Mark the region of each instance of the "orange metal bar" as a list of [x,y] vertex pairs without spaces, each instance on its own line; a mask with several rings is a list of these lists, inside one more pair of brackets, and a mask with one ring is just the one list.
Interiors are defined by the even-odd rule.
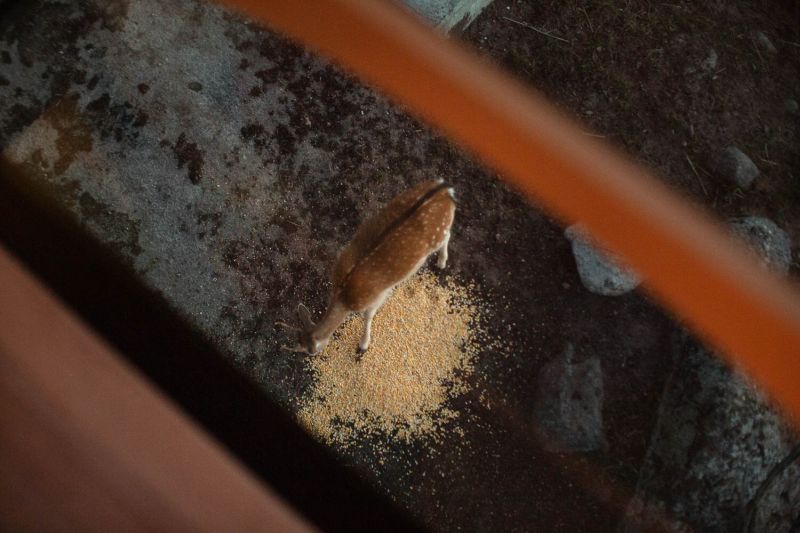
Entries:
[[578,127],[557,113],[545,100],[451,41],[430,30],[404,10],[388,2],[375,0],[222,0],[232,6],[327,55],[399,101],[499,170],[505,179],[567,221],[581,221],[612,250],[620,254],[644,276],[646,288],[763,385],[781,405],[800,421],[800,298],[795,288],[764,271],[738,243],[734,243],[717,223],[666,188],[643,169],[583,134]]

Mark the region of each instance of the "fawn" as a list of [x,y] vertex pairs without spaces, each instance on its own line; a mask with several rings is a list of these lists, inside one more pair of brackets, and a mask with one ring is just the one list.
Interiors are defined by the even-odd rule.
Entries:
[[359,344],[359,353],[366,351],[370,343],[372,318],[396,285],[413,276],[432,253],[438,251],[437,266],[444,269],[448,258],[447,250],[455,209],[454,190],[440,179],[419,184],[397,196],[379,212],[361,224],[351,241],[340,253],[332,274],[332,287],[327,308],[320,321],[315,325],[307,308],[300,303],[297,310],[302,327],[295,327],[283,322],[277,324],[299,333],[296,347],[281,346],[285,350],[315,354],[325,347],[333,333],[352,312],[363,313],[365,317],[364,331]]

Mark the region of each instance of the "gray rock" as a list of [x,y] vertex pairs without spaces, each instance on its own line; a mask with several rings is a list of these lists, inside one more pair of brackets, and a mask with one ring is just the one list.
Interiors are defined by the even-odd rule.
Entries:
[[[699,531],[740,532],[747,517],[746,506],[751,501],[774,466],[787,457],[797,440],[786,423],[746,377],[731,369],[697,342],[682,333],[677,347],[676,363],[665,390],[655,431],[641,470],[635,496],[628,506],[620,530],[626,532],[661,530],[672,532]],[[761,498],[757,509],[759,520],[784,520],[782,527],[768,531],[787,531],[800,506],[800,492],[795,479],[782,476],[770,483],[768,498]]]
[[731,146],[727,148],[719,154],[715,162],[715,166],[719,174],[733,181],[740,187],[745,189],[750,187],[755,179],[759,176],[760,172],[757,167],[749,157],[736,147]]
[[[747,377],[726,365],[723,361],[682,331],[677,339],[673,369],[661,401],[657,424],[640,473],[635,495],[627,508],[620,530],[627,533],[655,530],[673,532],[705,531],[740,532],[748,520],[752,520],[750,531],[788,531],[800,517],[800,458],[793,456],[800,438]],[[748,217],[731,221],[732,231],[759,253],[766,266],[782,273],[787,272],[790,259],[790,243],[785,233],[767,218]]]
[[580,225],[574,225],[565,230],[565,236],[571,241],[578,271],[581,280],[586,289],[593,293],[612,296],[624,294],[636,288],[640,282],[638,275],[627,267],[623,266],[619,258],[601,247]]
[[800,521],[800,479],[800,445],[796,445],[790,454],[772,468],[756,495],[748,505],[747,518],[748,532],[796,532]]
[[767,218],[751,216],[731,220],[730,223],[734,234],[745,241],[749,246],[759,254],[764,265],[768,268],[782,274],[787,274],[792,261],[791,248],[791,241],[787,234],[773,222]]
[[761,31],[755,32],[755,39],[758,45],[763,49],[772,54],[777,54],[777,50],[771,41],[765,33]]
[[800,106],[796,100],[792,99],[788,99],[784,101],[783,106],[785,111],[790,114],[797,114],[800,110]]
[[573,363],[574,349],[572,345],[567,345],[564,355],[543,367],[538,377],[534,410],[535,426],[542,445],[546,450],[557,453],[570,452],[587,452],[605,449],[607,444],[603,429],[602,409],[603,403],[603,375],[599,359],[594,357],[578,363]]
[[402,0],[407,6],[427,20],[446,32],[455,27],[462,29],[466,28],[492,0]]
[[709,53],[701,65],[702,70],[710,72],[716,69],[718,62],[718,56],[714,49],[709,49]]

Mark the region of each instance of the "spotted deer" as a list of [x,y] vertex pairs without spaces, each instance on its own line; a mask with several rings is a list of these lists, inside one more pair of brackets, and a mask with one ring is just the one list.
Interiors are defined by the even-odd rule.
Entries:
[[454,189],[441,180],[423,182],[400,194],[381,210],[361,224],[351,241],[341,252],[333,269],[331,290],[327,309],[318,323],[314,323],[307,308],[300,303],[297,311],[302,327],[297,327],[281,322],[276,323],[299,333],[296,347],[282,346],[285,350],[314,354],[323,349],[334,332],[351,313],[363,313],[365,320],[363,334],[359,344],[359,353],[366,351],[370,344],[372,320],[378,310],[397,285],[415,274],[432,252],[438,252],[437,267],[445,268],[448,256],[447,249],[455,212]]

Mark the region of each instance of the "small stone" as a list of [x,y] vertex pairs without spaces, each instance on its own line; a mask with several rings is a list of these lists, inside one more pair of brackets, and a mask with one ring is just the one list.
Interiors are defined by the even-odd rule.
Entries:
[[777,50],[773,44],[764,32],[758,31],[755,35],[756,41],[761,48],[772,54],[777,54]]
[[596,294],[611,296],[624,294],[636,288],[640,282],[638,275],[621,264],[620,260],[614,255],[600,247],[586,232],[580,225],[573,225],[565,231],[565,235],[571,242],[579,276],[586,289]]
[[718,62],[718,56],[714,49],[710,49],[707,56],[701,65],[702,69],[709,72],[715,70],[717,66]]
[[202,90],[203,86],[199,82],[195,81],[188,83],[188,88],[192,90],[192,91],[199,92]]
[[744,189],[749,188],[761,172],[749,157],[736,147],[731,146],[722,151],[717,158],[715,165],[718,173],[727,178],[732,180],[740,187]]
[[780,274],[787,274],[792,261],[791,246],[791,241],[788,235],[772,221],[766,218],[753,216],[734,219],[730,221],[731,227],[734,234],[745,241],[748,246],[758,253],[764,266]]
[[785,111],[791,114],[797,114],[800,108],[797,101],[793,99],[788,99],[784,101],[783,106]]
[[599,358],[593,357],[579,363],[573,363],[574,347],[569,343],[563,355],[543,367],[537,379],[537,388],[534,406],[534,414],[536,431],[544,449],[555,453],[574,452],[587,452],[606,449],[607,443],[603,429],[602,409],[603,405],[603,376]]

